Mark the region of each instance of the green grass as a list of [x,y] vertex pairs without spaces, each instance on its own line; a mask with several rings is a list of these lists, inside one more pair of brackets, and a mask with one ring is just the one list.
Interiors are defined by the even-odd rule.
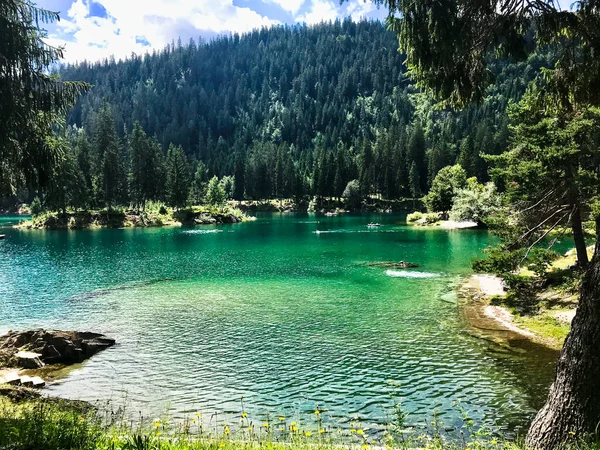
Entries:
[[[234,424],[216,423],[212,415],[207,423],[200,413],[185,420],[175,422],[167,417],[151,419],[127,420],[122,411],[117,413],[95,409],[80,403],[52,399],[39,399],[16,402],[0,397],[0,449],[26,450],[30,449],[49,450],[232,450],[266,448],[272,450],[297,450],[347,448],[366,450],[379,449],[498,450],[518,450],[524,448],[520,442],[507,440],[485,428],[475,429],[466,411],[462,411],[465,425],[450,435],[436,419],[416,430],[405,426],[406,415],[398,408],[390,425],[376,433],[359,422],[351,422],[345,427],[328,426],[327,410],[318,410],[304,418],[266,417],[259,423],[254,422],[242,411]],[[576,450],[600,450],[599,444],[573,436],[568,448]]]

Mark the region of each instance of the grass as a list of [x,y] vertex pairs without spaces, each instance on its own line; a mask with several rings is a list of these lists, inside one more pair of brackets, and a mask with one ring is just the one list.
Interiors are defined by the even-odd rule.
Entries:
[[[467,412],[462,410],[465,425],[451,437],[441,423],[436,420],[418,430],[408,429],[405,424],[406,416],[398,406],[391,424],[382,432],[376,433],[356,421],[343,428],[331,426],[325,418],[327,409],[317,410],[302,420],[282,416],[266,417],[259,423],[253,422],[243,410],[235,424],[219,423],[211,417],[207,423],[200,413],[181,421],[173,421],[166,417],[150,420],[127,420],[122,411],[116,413],[93,409],[82,404],[63,400],[39,399],[16,402],[0,397],[0,449],[23,450],[31,449],[44,450],[230,450],[254,449],[285,450],[333,449],[346,448],[363,450],[380,449],[516,450],[524,448],[519,441],[507,440],[489,430],[482,428],[476,430]],[[573,436],[569,448],[576,450],[600,450],[599,443]]]
[[[531,331],[537,335],[543,343],[557,349],[561,348],[570,329],[570,325],[567,321],[558,319],[557,314],[571,312],[577,307],[580,278],[580,273],[572,269],[577,261],[575,251],[570,251],[563,256],[558,257],[548,266],[545,277],[541,278],[528,268],[524,268],[519,271],[518,276],[522,281],[523,289],[516,288],[506,296],[494,299],[493,303],[508,307],[515,319],[516,324]],[[587,252],[591,259],[594,248],[590,247]]]

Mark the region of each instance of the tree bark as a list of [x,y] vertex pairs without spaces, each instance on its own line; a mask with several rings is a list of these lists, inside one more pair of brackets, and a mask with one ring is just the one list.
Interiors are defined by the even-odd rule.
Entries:
[[575,206],[574,212],[571,218],[571,225],[576,249],[577,259],[579,266],[584,269],[588,267],[589,261],[586,245],[582,222],[580,210],[578,206]]
[[[526,445],[531,448],[546,450],[554,449],[575,437],[594,432],[600,422],[600,239],[597,239],[593,258],[585,274],[580,293],[579,305],[557,364],[555,381],[551,387],[546,404],[537,414],[527,434]],[[600,229],[600,218],[595,225]]]

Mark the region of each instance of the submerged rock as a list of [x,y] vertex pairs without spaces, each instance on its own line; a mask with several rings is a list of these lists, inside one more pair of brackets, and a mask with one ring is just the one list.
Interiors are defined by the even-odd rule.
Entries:
[[381,262],[374,262],[368,263],[368,266],[374,267],[393,268],[407,269],[408,268],[418,268],[419,266],[420,265],[413,263],[404,261],[394,262],[385,261]]
[[82,362],[99,352],[114,345],[116,341],[101,334],[86,332],[48,330],[41,329],[21,332],[12,332],[0,337],[0,367],[11,367],[27,369],[34,369],[42,367],[46,364],[62,364],[69,365]]

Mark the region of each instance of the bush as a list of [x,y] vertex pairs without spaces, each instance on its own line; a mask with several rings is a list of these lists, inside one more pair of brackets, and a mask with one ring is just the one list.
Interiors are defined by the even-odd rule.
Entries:
[[425,220],[425,223],[428,224],[433,224],[437,223],[440,219],[440,217],[438,213],[428,213],[424,216]]
[[418,211],[408,214],[407,218],[407,222],[410,223],[414,223],[420,220],[424,217],[423,213],[422,213]]
[[470,179],[468,187],[458,190],[450,214],[451,220],[458,221],[473,221],[481,224],[485,222],[487,218],[498,214],[502,205],[501,196],[497,193],[496,186],[491,182],[484,185]]
[[33,216],[38,216],[43,210],[42,205],[40,199],[36,196],[33,200],[30,206],[31,214]]

